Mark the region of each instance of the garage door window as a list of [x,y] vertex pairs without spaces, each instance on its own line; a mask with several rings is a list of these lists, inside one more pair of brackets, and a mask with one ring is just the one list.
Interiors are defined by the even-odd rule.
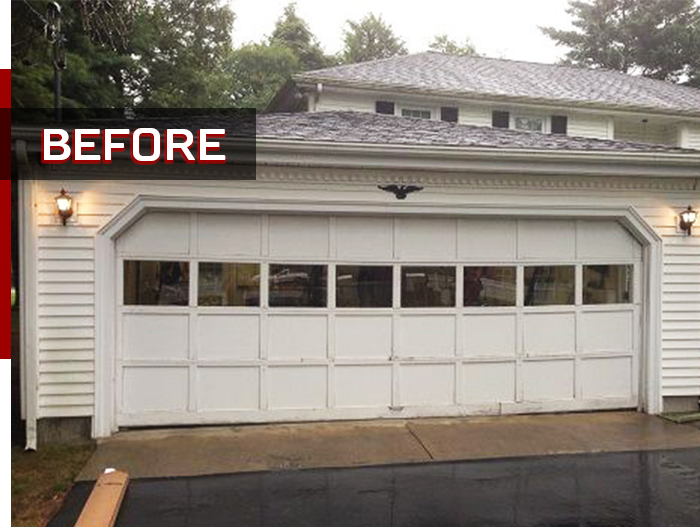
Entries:
[[632,286],[633,266],[629,265],[585,265],[583,268],[583,300],[584,304],[613,304],[628,303],[632,302]]
[[403,266],[401,280],[401,307],[455,307],[455,267],[425,267]]
[[260,270],[258,264],[246,263],[231,263],[201,262],[199,266],[198,297],[198,305],[203,306],[259,306],[260,302],[259,290],[260,286]]
[[485,306],[516,306],[516,267],[511,267],[493,266],[489,267],[464,267],[464,306],[468,307]]
[[186,306],[189,302],[189,263],[172,261],[140,261],[130,260],[124,262],[124,305],[161,305]]
[[269,271],[269,307],[315,307],[319,308],[327,306],[327,265],[305,265],[271,264]]
[[393,289],[393,274],[391,266],[357,266],[339,265],[336,269],[336,306],[340,308],[387,308],[392,307]]
[[568,305],[573,305],[575,300],[575,266],[570,266],[525,266],[524,306]]

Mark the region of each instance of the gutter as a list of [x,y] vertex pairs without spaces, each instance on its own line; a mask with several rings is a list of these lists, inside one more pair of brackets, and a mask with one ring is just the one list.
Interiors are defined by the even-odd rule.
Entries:
[[[256,161],[258,165],[314,167],[397,169],[464,172],[468,171],[487,174],[541,174],[584,176],[616,176],[670,178],[700,178],[700,150],[642,152],[590,150],[557,150],[401,144],[394,145],[382,144],[281,139],[262,136],[256,139]],[[17,127],[12,130],[12,151],[21,142],[27,142],[26,152],[37,155],[40,151],[40,129],[29,127]],[[240,152],[241,145],[249,144],[249,139],[225,138],[220,141],[222,151]],[[123,151],[114,154],[114,158],[130,159],[130,153]]]
[[399,145],[323,142],[314,142],[263,138],[257,140],[257,165],[310,166],[344,168],[408,169],[414,170],[463,172],[467,171],[488,174],[546,174],[557,175],[651,177],[660,178],[700,178],[700,153],[650,152],[565,151],[501,148]]
[[318,76],[308,77],[303,74],[297,74],[291,77],[300,88],[314,88],[319,82],[332,87],[361,90],[370,90],[385,93],[399,94],[407,96],[421,95],[435,97],[448,97],[465,100],[491,101],[498,103],[509,103],[532,104],[558,108],[566,108],[573,107],[592,110],[613,111],[617,112],[666,116],[684,119],[700,119],[700,112],[680,110],[665,110],[657,107],[629,105],[619,105],[590,101],[563,98],[554,100],[550,98],[504,95],[485,92],[422,88],[412,85],[391,85],[373,82],[355,82],[340,80],[336,78]]

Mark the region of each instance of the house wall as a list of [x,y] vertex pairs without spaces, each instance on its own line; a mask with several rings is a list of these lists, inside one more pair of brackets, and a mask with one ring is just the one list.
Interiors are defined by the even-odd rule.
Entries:
[[[93,415],[95,399],[95,238],[97,231],[138,195],[233,198],[352,200],[383,203],[388,195],[377,190],[377,178],[391,179],[391,173],[372,172],[372,181],[359,182],[358,173],[339,169],[260,168],[257,181],[238,182],[200,181],[196,183],[184,181],[61,181],[57,179],[29,181],[26,206],[37,211],[31,216],[37,237],[28,241],[27,253],[37,267],[36,300],[37,308],[36,319],[27,321],[37,328],[37,346],[38,418]],[[563,204],[625,206],[633,204],[664,239],[663,316],[663,396],[700,396],[700,228],[689,238],[677,228],[677,212],[691,203],[698,207],[697,180],[652,180],[632,178],[582,178],[572,181],[562,177],[503,179],[502,183],[492,177],[488,182],[462,175],[441,176],[404,173],[400,177],[413,177],[427,188],[413,197],[412,201],[464,205],[497,202],[504,205],[529,204],[544,207]],[[78,209],[75,222],[64,227],[56,219],[54,199],[63,187],[73,196]],[[115,163],[110,170],[119,170]]]
[[[320,93],[316,102],[310,105],[310,111],[354,111],[375,113],[375,100],[390,100],[396,103],[396,113],[400,113],[401,107],[409,106],[413,108],[431,109],[434,119],[439,119],[441,106],[457,106],[459,110],[459,122],[466,125],[483,126],[491,126],[493,109],[497,109],[516,114],[541,116],[546,119],[553,115],[568,115],[568,135],[601,139],[615,139],[639,142],[648,142],[674,145],[678,143],[678,127],[674,124],[654,124],[622,119],[617,120],[605,113],[585,113],[539,106],[513,106],[477,101],[469,102],[425,97],[421,98],[402,95],[380,94],[326,90]],[[688,129],[689,144],[698,144],[688,148],[700,148],[700,127]]]
[[678,125],[674,123],[662,122],[652,122],[642,123],[641,119],[629,120],[620,119],[615,121],[614,130],[614,140],[624,141],[662,144],[677,145],[679,140],[678,135]]
[[685,148],[696,149],[700,150],[700,125],[692,125],[689,124],[679,127],[679,146]]

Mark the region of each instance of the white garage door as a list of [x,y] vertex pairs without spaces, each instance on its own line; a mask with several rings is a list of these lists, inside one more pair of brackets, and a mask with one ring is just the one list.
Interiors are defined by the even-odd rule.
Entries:
[[119,239],[117,398],[119,426],[462,414],[634,407],[638,406],[641,248],[625,229],[615,222],[466,219],[430,217],[375,217],[153,213],[145,216]]

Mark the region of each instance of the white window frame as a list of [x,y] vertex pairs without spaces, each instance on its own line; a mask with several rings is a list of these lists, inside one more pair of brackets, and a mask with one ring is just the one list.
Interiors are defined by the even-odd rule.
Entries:
[[551,118],[548,116],[532,114],[510,112],[510,119],[509,128],[514,130],[521,131],[531,131],[529,130],[524,130],[516,128],[516,119],[539,119],[543,121],[543,127],[541,131],[533,131],[531,132],[547,134],[551,132]]
[[[403,110],[412,111],[429,112],[430,116],[427,120],[434,120],[437,114],[434,108],[417,106],[405,105],[397,106],[397,115],[403,117]],[[412,117],[415,118],[422,118],[420,117]]]

